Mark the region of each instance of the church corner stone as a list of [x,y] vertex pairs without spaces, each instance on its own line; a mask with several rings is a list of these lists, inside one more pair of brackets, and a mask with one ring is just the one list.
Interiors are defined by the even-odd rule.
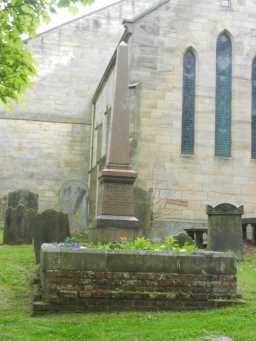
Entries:
[[225,203],[218,205],[214,207],[207,205],[208,223],[208,249],[215,251],[231,251],[238,255],[240,255],[242,251],[242,221],[241,217],[244,212],[243,206],[237,207],[231,204]]

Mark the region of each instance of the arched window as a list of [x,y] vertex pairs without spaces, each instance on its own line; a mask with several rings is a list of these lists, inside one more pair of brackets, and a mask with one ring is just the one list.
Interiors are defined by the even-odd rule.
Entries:
[[256,159],[256,57],[255,57],[252,64],[252,109],[251,128],[251,155],[252,159]]
[[218,38],[217,42],[216,55],[216,107],[215,130],[215,155],[220,156],[229,157],[231,153],[231,108],[232,86],[232,44],[230,38],[226,32],[223,32]]
[[195,105],[195,91],[196,69],[196,60],[195,55],[192,49],[188,49],[184,54],[183,63],[183,90],[182,113],[182,133],[181,154],[193,154],[194,150],[194,127]]

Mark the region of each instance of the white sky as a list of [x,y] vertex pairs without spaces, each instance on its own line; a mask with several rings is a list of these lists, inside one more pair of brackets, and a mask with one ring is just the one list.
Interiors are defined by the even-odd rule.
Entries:
[[63,23],[74,19],[75,18],[82,16],[87,13],[89,13],[102,7],[104,7],[110,4],[120,1],[121,0],[94,0],[94,1],[93,5],[89,6],[79,6],[79,12],[75,15],[73,15],[66,10],[63,9],[59,10],[57,14],[52,16],[52,18],[51,22],[47,25],[43,25],[38,29],[38,33],[42,32],[49,29],[57,26]]

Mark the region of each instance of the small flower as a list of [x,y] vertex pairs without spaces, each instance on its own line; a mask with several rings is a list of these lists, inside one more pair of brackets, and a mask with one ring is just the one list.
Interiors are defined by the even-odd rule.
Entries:
[[128,237],[126,236],[121,236],[120,239],[121,242],[127,242],[128,241]]
[[80,244],[76,242],[67,242],[59,244],[62,248],[63,247],[74,249],[78,249],[80,248]]

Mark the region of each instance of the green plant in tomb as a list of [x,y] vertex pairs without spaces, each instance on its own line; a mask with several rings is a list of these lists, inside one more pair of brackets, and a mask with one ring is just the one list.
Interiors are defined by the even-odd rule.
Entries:
[[81,236],[72,236],[74,237],[67,238],[62,246],[70,247],[72,248],[76,246],[77,248],[77,243],[79,243],[81,247],[92,248],[110,250],[140,250],[160,252],[165,252],[169,251],[176,252],[192,252],[198,250],[195,244],[191,244],[185,243],[184,245],[180,246],[175,239],[171,236],[160,242],[155,242],[145,238],[146,237],[138,237],[137,239],[129,241],[126,236],[121,237],[118,241],[110,243],[93,243],[82,239]]

